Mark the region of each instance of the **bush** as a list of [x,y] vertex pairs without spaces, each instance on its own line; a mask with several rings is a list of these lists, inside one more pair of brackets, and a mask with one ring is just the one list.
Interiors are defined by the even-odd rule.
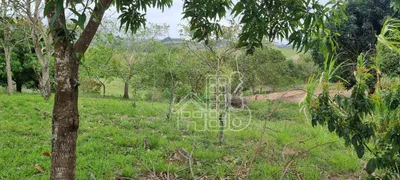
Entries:
[[159,90],[156,88],[151,88],[145,96],[145,100],[148,101],[162,101],[163,99],[163,93]]
[[400,75],[400,55],[394,51],[391,50],[387,47],[381,44],[378,44],[377,48],[378,54],[377,58],[380,63],[381,61],[381,70],[383,73],[393,77],[394,76]]
[[313,62],[311,55],[307,54],[303,54],[297,62],[295,62],[292,60],[288,60],[287,63],[289,67],[290,71],[290,75],[293,79],[294,82],[299,82],[303,83],[307,81],[310,76],[315,75],[320,71],[318,66]]
[[80,88],[80,91],[84,93],[95,94],[100,94],[100,91],[102,87],[102,85],[97,81],[89,79],[84,79],[86,80],[83,80],[79,83],[81,84],[79,90]]

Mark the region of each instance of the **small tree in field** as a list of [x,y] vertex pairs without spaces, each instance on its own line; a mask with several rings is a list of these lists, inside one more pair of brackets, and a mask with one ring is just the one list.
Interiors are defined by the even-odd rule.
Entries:
[[127,34],[127,36],[123,38],[121,44],[118,48],[118,54],[113,59],[113,63],[112,63],[115,75],[120,78],[121,78],[124,83],[124,93],[123,98],[129,99],[129,86],[130,82],[133,77],[138,72],[137,62],[145,60],[151,58],[151,54],[157,53],[158,49],[160,45],[156,38],[160,36],[164,36],[169,28],[165,25],[159,25],[151,24],[145,29],[141,29],[135,34]]
[[101,84],[103,97],[105,97],[106,93],[106,83],[110,81],[113,76],[112,59],[116,52],[117,47],[121,44],[121,39],[117,37],[110,33],[105,33],[101,32],[96,35],[95,40],[95,45],[89,48],[85,55],[85,57],[82,63],[87,71],[89,78],[93,78]]
[[[79,82],[78,78],[80,62],[94,37],[102,21],[105,11],[112,6],[120,13],[119,18],[122,27],[127,31],[135,32],[138,28],[146,23],[145,14],[149,7],[163,9],[172,5],[172,0],[140,0],[136,1],[126,0],[90,0],[86,1],[76,0],[46,0],[44,12],[48,20],[50,32],[53,39],[55,66],[55,94],[53,112],[52,130],[51,179],[75,179],[76,159],[76,146],[79,124],[78,99],[78,90]],[[327,37],[328,32],[324,33],[324,20],[332,18],[337,18],[341,11],[341,1],[333,1],[321,6],[317,0],[304,1],[300,0],[289,1],[283,0],[255,1],[240,0],[234,4],[231,0],[186,0],[183,5],[183,17],[189,20],[193,38],[207,42],[210,36],[220,36],[221,30],[218,20],[225,16],[230,8],[233,16],[240,17],[243,27],[239,36],[239,46],[246,46],[250,53],[257,47],[261,46],[265,36],[270,39],[281,38],[286,38],[299,49],[307,48],[320,40]],[[66,27],[69,21],[75,25],[71,28]],[[73,14],[72,18],[66,17],[66,12]],[[80,34],[77,28],[83,29]]]
[[255,95],[255,87],[259,85],[265,86],[269,86],[272,88],[276,88],[289,83],[290,79],[289,74],[290,70],[287,65],[285,56],[278,50],[270,48],[266,48],[264,49],[257,49],[253,55],[247,56],[237,61],[231,63],[231,66],[236,69],[237,66],[243,74],[246,80],[246,84],[252,90],[252,94]]

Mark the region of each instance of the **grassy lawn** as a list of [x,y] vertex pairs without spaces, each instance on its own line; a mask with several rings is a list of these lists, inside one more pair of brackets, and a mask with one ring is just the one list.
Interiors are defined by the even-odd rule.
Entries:
[[[159,103],[139,102],[136,110],[132,106],[132,101],[115,98],[99,98],[82,96],[79,101],[80,115],[80,125],[77,152],[77,179],[113,179],[117,177],[126,177],[136,179],[145,177],[154,172],[160,177],[169,175],[171,179],[178,178],[193,179],[193,175],[198,178],[203,177],[207,179],[234,178],[241,167],[248,167],[258,141],[261,135],[264,122],[263,118],[267,115],[272,102],[251,102],[250,108],[253,114],[253,118],[249,127],[242,131],[237,132],[227,131],[225,135],[225,144],[218,146],[218,132],[208,131],[203,132],[193,131],[181,131],[177,128],[176,120],[166,121],[168,103]],[[278,110],[273,114],[273,118],[266,123],[269,128],[264,135],[259,154],[255,158],[250,179],[279,179],[286,164],[290,163],[284,179],[295,179],[299,177],[303,179],[344,179],[358,177],[364,163],[357,158],[352,149],[344,146],[342,141],[322,127],[313,128],[300,112],[297,104],[281,103]],[[43,155],[51,151],[51,114],[53,101],[45,101],[37,94],[16,94],[11,96],[0,93],[0,179],[49,179],[50,157]],[[178,156],[183,152],[193,153],[193,162]]]

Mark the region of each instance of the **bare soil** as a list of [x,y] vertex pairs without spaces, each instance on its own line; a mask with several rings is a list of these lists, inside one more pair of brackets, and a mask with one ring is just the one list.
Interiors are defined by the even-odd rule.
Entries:
[[[248,101],[249,100],[265,101],[266,100],[277,100],[289,102],[301,102],[307,93],[306,90],[302,89],[291,89],[293,90],[289,90],[280,92],[275,92],[268,94],[258,94],[251,96],[246,97]],[[335,94],[342,94],[346,96],[350,96],[351,94],[351,90],[335,90],[331,89],[331,94],[332,98]],[[313,95],[317,95],[321,93],[321,89],[317,89]]]

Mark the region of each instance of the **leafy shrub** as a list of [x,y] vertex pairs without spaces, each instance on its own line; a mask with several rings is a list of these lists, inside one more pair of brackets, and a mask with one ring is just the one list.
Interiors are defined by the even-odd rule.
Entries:
[[148,101],[162,101],[164,99],[163,94],[159,89],[155,88],[151,88],[147,93],[145,96],[145,100]]
[[299,60],[295,62],[292,60],[287,60],[287,63],[290,70],[290,75],[295,83],[303,83],[307,81],[307,79],[313,75],[316,75],[320,70],[318,66],[314,63],[312,58],[311,55],[307,54],[302,54],[304,55],[301,55]]
[[393,51],[392,51],[387,47],[381,44],[380,43],[377,47],[378,54],[377,59],[381,64],[381,71],[389,76],[393,76],[400,75],[400,55],[397,53]]
[[84,93],[95,94],[100,94],[100,89],[101,91],[102,86],[98,81],[89,79],[84,79],[86,80],[81,80],[79,90]]
[[[329,87],[328,83],[334,73],[333,65],[326,66],[325,71],[322,75],[321,79],[310,83],[307,87],[308,94],[306,98],[306,106],[311,116],[311,122],[313,126],[320,125],[327,125],[328,131],[336,133],[339,137],[344,139],[346,144],[353,146],[359,158],[364,158],[365,152],[369,152],[373,156],[369,160],[366,167],[366,171],[370,174],[374,173],[377,168],[383,172],[380,178],[386,179],[399,178],[399,170],[397,166],[400,162],[400,86],[398,78],[388,79],[384,79],[380,82],[385,83],[384,87],[379,81],[376,85],[376,90],[370,95],[368,80],[375,77],[370,73],[371,69],[367,68],[362,53],[357,60],[357,69],[354,73],[356,81],[350,97],[348,97],[338,94],[332,98],[329,91]],[[314,91],[318,86],[322,88],[322,93],[316,98],[312,98]]]

